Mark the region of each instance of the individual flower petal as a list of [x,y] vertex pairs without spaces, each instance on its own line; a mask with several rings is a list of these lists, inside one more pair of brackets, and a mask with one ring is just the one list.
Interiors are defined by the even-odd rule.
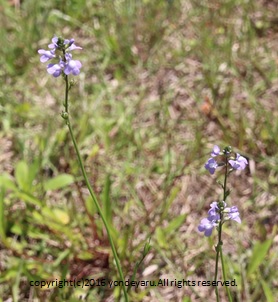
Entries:
[[241,220],[239,215],[240,215],[237,207],[235,206],[234,206],[230,208],[226,208],[225,211],[226,213],[226,210],[228,214],[228,218],[232,220],[235,220],[236,222],[241,223]]
[[210,158],[205,165],[205,169],[209,171],[211,173],[209,174],[214,174],[215,171],[218,166],[217,162],[212,158]]
[[213,150],[211,154],[212,157],[218,156],[220,154],[220,150],[219,146],[215,145],[213,148]]
[[64,45],[68,46],[66,47],[67,51],[71,51],[77,49],[82,49],[81,47],[77,46],[74,44],[75,40],[73,39],[69,39],[71,40],[66,39],[65,41],[64,39]]
[[78,49],[83,49],[81,47],[77,46],[73,43],[74,44],[70,44],[72,45],[66,50],[70,51]]
[[63,65],[61,64],[49,64],[47,67],[47,72],[55,77],[57,77],[61,75],[63,69]]
[[40,61],[44,63],[45,62],[46,62],[51,59],[55,57],[55,55],[53,51],[50,51],[41,49],[37,51],[39,52],[38,53],[41,55],[40,60]]
[[58,47],[58,37],[56,36],[55,35],[52,39],[52,43],[47,46],[51,49],[55,49],[54,50],[58,49],[59,45]]
[[219,204],[215,201],[211,203],[210,206],[210,210],[208,212],[209,217],[215,216],[217,215],[219,211],[218,205]]
[[248,162],[246,158],[237,153],[236,155],[236,159],[234,160],[229,160],[229,164],[231,165],[234,170],[241,170],[245,169],[245,168],[248,164]]
[[65,53],[65,58],[67,62],[71,60],[72,58],[72,54],[70,53]]
[[[219,216],[220,211],[219,204],[217,201],[215,201],[210,204],[210,208],[208,212],[208,218],[210,221],[215,220],[219,220],[220,218],[220,214]],[[225,208],[226,206],[226,204],[223,200],[221,207]]]
[[82,66],[81,62],[77,60],[69,60],[68,62],[67,60],[65,67],[64,72],[67,76],[68,75],[71,73],[74,75],[78,75],[80,73],[80,69]]
[[217,226],[217,224],[215,220],[212,220],[212,221],[207,218],[203,218],[205,219],[202,219],[198,227],[198,229],[200,232],[204,232],[205,236],[207,237],[211,235],[212,233],[213,228],[216,226]]

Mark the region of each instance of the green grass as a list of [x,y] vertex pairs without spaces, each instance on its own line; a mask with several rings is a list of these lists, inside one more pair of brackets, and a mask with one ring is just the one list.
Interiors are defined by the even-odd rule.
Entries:
[[[28,285],[31,280],[58,280],[66,278],[103,278],[119,280],[102,224],[92,204],[81,175],[67,130],[61,117],[63,93],[63,79],[56,80],[47,74],[44,66],[39,62],[38,49],[45,48],[54,34],[74,39],[84,49],[74,54],[83,64],[81,75],[75,78],[77,82],[70,95],[70,110],[74,129],[91,182],[113,227],[113,235],[126,277],[131,278],[134,267],[141,258],[145,244],[151,236],[151,250],[139,268],[135,280],[157,280],[161,278],[195,280],[208,280],[214,277],[215,238],[206,239],[196,230],[200,220],[205,214],[210,202],[217,199],[220,192],[214,180],[203,168],[213,144],[230,145],[249,159],[249,170],[231,176],[232,192],[228,200],[238,206],[242,219],[242,225],[231,224],[224,228],[224,254],[226,258],[228,280],[236,279],[238,286],[232,289],[233,301],[273,301],[277,293],[277,194],[278,156],[277,47],[277,19],[274,13],[275,2],[233,0],[219,1],[127,1],[45,1],[25,0],[14,6],[12,1],[0,1],[0,158],[0,296],[5,302],[9,297],[16,301],[78,301],[81,296],[88,301],[119,301],[119,288],[99,287],[76,289],[68,287],[44,290]],[[131,288],[131,301],[214,301],[214,290],[208,287],[185,287],[181,289],[162,287],[139,287],[138,291]],[[219,292],[224,302],[225,289]]]

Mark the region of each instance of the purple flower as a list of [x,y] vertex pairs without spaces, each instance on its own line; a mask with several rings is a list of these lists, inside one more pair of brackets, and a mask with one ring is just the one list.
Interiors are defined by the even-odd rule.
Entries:
[[54,49],[54,51],[59,48],[58,43],[58,37],[56,36],[55,35],[52,39],[52,43],[47,46],[51,49]]
[[203,218],[205,219],[202,219],[198,227],[198,229],[200,232],[204,232],[205,236],[207,237],[211,235],[212,233],[213,228],[218,225],[217,220],[218,219],[212,219],[212,220],[208,218]]
[[67,76],[68,75],[71,73],[74,75],[78,75],[80,73],[80,69],[82,66],[81,62],[77,60],[72,60],[72,55],[68,53],[67,52],[65,56],[66,60],[64,72]]
[[68,44],[71,45],[66,49],[69,51],[75,50],[78,49],[83,49],[80,47],[75,45],[74,43],[74,39],[71,39]]
[[234,160],[229,160],[230,165],[231,165],[234,170],[241,170],[245,169],[245,168],[248,164],[247,159],[242,156],[241,155],[237,153],[236,155],[236,159]]
[[213,216],[217,215],[219,210],[218,205],[219,204],[215,201],[210,204],[210,208],[208,212],[209,217],[212,216]]
[[210,158],[205,165],[205,169],[209,171],[211,173],[209,174],[214,174],[215,171],[218,166],[217,162],[212,158]]
[[39,52],[38,53],[41,55],[42,55],[40,59],[40,61],[44,63],[45,62],[46,62],[51,59],[55,57],[54,51],[50,51],[41,49],[37,51]]
[[235,206],[230,207],[232,208],[227,207],[224,211],[228,213],[228,217],[230,220],[234,220],[239,223],[241,223],[241,220],[239,215],[240,215],[237,207]]
[[60,74],[70,75],[68,74],[78,75],[82,66],[81,62],[77,60],[72,60],[72,56],[69,52],[76,49],[82,49],[82,48],[74,44],[74,39],[64,39],[54,36],[51,41],[53,42],[47,46],[51,49],[49,50],[45,50],[41,49],[37,51],[41,55],[40,62],[46,62],[56,57],[55,55],[55,51],[60,50],[59,63],[52,63],[47,66],[47,72],[55,77],[62,75]]
[[211,154],[212,157],[218,156],[220,154],[220,150],[219,146],[215,145],[213,148],[213,150]]
[[61,75],[63,68],[63,62],[60,62],[60,64],[49,64],[47,67],[47,72],[55,77],[57,77]]
[[215,201],[210,204],[210,208],[208,212],[208,217],[201,220],[200,225],[199,223],[198,229],[200,232],[204,232],[205,236],[210,236],[214,227],[219,225],[220,217],[220,213],[222,213],[223,222],[229,220],[234,220],[239,223],[241,223],[240,215],[237,206],[227,207],[227,205],[224,201],[221,203]]
[[210,204],[210,208],[208,212],[208,219],[212,220],[215,219],[217,220],[221,218],[220,217],[219,213],[221,209],[222,208],[222,209],[226,207],[226,204],[223,200],[222,205],[221,207],[220,205],[221,208],[219,208],[219,204],[217,201],[215,201]]

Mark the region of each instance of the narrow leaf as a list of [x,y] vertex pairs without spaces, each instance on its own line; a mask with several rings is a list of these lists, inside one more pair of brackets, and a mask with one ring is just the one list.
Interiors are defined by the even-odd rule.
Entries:
[[261,280],[261,282],[264,292],[265,296],[267,300],[267,302],[275,302],[273,294],[268,284],[263,280]]
[[155,232],[156,238],[157,241],[161,248],[163,248],[167,246],[167,242],[164,231],[159,227],[157,227]]
[[4,199],[5,193],[4,188],[1,188],[0,186],[0,238],[3,242],[6,241],[6,221],[4,213]]
[[14,182],[8,173],[2,173],[4,174],[0,175],[0,187],[4,187],[4,188],[13,190],[17,190],[17,188]]
[[70,220],[70,218],[67,212],[64,211],[60,209],[56,208],[54,209],[53,210],[53,214],[54,214],[56,219],[55,220],[60,223],[64,224],[68,224]]
[[270,238],[262,243],[259,242],[255,244],[254,248],[253,249],[253,253],[251,257],[247,271],[247,275],[250,276],[259,266],[264,260],[272,243],[272,241]]
[[164,232],[167,234],[174,232],[183,224],[185,219],[187,215],[185,214],[181,214],[183,215],[180,215],[173,219],[165,229],[164,227]]
[[74,178],[72,175],[68,174],[62,174],[50,179],[44,183],[44,188],[46,191],[51,190],[55,190],[60,189],[69,185],[73,183],[74,182]]
[[28,170],[28,166],[26,162],[24,161],[19,161],[16,166],[15,171],[15,177],[18,185],[20,189],[25,190],[23,191],[28,191],[29,188],[28,183],[29,174]]
[[104,215],[107,221],[111,226],[112,223],[112,210],[110,196],[110,190],[112,182],[111,181],[110,175],[107,175],[104,188],[103,196],[103,209]]

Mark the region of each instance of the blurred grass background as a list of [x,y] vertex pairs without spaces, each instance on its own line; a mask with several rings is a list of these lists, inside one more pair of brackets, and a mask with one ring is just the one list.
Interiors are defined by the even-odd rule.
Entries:
[[[82,61],[83,67],[70,96],[70,108],[75,133],[92,183],[101,201],[107,218],[113,226],[113,234],[126,277],[130,278],[147,240],[151,237],[152,249],[137,273],[136,280],[157,280],[161,278],[195,280],[211,280],[214,273],[214,248],[216,232],[208,240],[196,230],[200,220],[205,215],[211,201],[218,199],[221,189],[203,167],[214,145],[231,146],[249,159],[249,169],[230,176],[231,195],[228,202],[239,207],[243,224],[232,223],[225,226],[224,243],[228,280],[237,280],[237,287],[232,288],[233,301],[275,301],[278,295],[277,225],[278,219],[278,156],[278,120],[277,37],[278,33],[277,2],[269,0],[228,0],[220,1],[172,0],[134,1],[130,0],[100,1],[71,0],[55,1],[18,0],[8,1],[0,0],[0,172],[0,301],[120,301],[118,288],[99,287],[78,289],[68,287],[44,289],[29,286],[31,280],[56,280],[74,278],[105,278],[118,280],[102,224],[88,196],[65,125],[61,117],[64,88],[62,79],[54,80],[39,61],[38,49],[46,48],[54,34],[75,40],[84,50],[74,52],[74,58]],[[214,301],[214,290],[209,287],[141,287],[131,291],[131,301]],[[222,301],[226,301],[224,289],[221,289]]]

